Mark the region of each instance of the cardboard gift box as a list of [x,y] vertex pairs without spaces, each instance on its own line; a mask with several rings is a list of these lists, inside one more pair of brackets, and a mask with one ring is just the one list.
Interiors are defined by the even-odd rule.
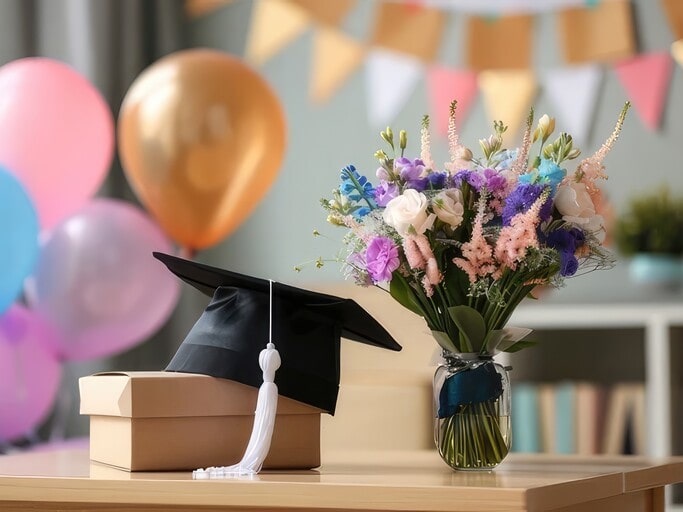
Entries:
[[[105,372],[79,378],[81,404],[79,413],[90,416],[90,460],[131,471],[183,470],[235,464],[241,460],[252,431],[258,389],[228,380],[197,374],[160,372]],[[269,469],[310,469],[320,465],[320,409],[280,396],[270,451],[263,467]]]

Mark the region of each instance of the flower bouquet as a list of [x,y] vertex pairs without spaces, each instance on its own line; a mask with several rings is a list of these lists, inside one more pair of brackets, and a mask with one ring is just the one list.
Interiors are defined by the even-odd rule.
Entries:
[[605,178],[603,160],[619,136],[629,105],[625,104],[611,136],[594,155],[582,160],[570,174],[564,165],[580,156],[570,134],[562,133],[550,143],[555,120],[544,114],[534,128],[533,109],[529,115],[521,147],[511,150],[503,147],[504,124],[495,121],[493,135],[479,141],[482,155],[477,157],[459,141],[455,123],[456,102],[451,103],[448,134],[449,161],[440,169],[432,159],[428,116],[422,121],[420,158],[406,157],[407,134],[401,130],[397,141],[390,127],[380,134],[389,148],[375,152],[379,163],[374,184],[352,165],[341,169],[341,185],[332,192],[332,197],[321,201],[329,222],[348,229],[343,241],[347,253],[341,258],[346,274],[362,286],[377,285],[387,290],[401,305],[424,318],[443,354],[443,363],[435,374],[436,444],[443,459],[454,468],[489,469],[502,461],[510,448],[508,380],[506,370],[491,360],[499,351],[513,352],[532,344],[523,338],[531,331],[506,326],[515,308],[538,286],[561,286],[565,278],[590,270],[612,267],[613,259],[603,246],[605,230],[600,208],[604,204],[598,182]]

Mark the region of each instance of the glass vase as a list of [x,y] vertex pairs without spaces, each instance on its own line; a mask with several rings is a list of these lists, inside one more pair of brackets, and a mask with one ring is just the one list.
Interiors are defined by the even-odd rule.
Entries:
[[490,357],[482,357],[477,354],[455,354],[444,352],[441,364],[437,367],[434,377],[435,422],[434,435],[437,449],[444,462],[456,470],[491,470],[501,463],[508,453],[511,445],[510,396],[510,383],[507,368],[493,361]]

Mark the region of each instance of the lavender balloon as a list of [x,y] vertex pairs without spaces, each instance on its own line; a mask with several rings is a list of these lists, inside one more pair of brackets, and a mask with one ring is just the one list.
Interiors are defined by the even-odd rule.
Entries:
[[70,360],[87,360],[120,353],[143,341],[161,327],[173,311],[179,296],[179,282],[152,255],[153,251],[172,252],[171,244],[158,227],[141,209],[127,202],[108,199],[96,199],[75,215],[65,220],[52,231],[41,252],[34,274],[27,287],[26,294],[30,305],[56,327],[61,340],[56,348],[61,357]]
[[0,319],[0,442],[16,439],[29,432],[40,424],[51,411],[61,378],[61,366],[52,350],[46,344],[55,343],[55,334],[37,314],[15,304]]

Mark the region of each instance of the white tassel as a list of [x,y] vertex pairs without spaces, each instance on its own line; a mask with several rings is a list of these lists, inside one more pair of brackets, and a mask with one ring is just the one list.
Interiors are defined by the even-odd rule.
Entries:
[[270,447],[277,409],[278,389],[274,381],[275,373],[281,364],[281,358],[272,341],[272,290],[273,282],[270,280],[270,302],[269,341],[265,349],[260,352],[259,359],[259,365],[263,372],[263,383],[259,389],[253,429],[244,456],[239,463],[231,466],[213,467],[193,471],[193,479],[209,479],[242,476],[252,476],[260,472],[264,461],[268,454]]

